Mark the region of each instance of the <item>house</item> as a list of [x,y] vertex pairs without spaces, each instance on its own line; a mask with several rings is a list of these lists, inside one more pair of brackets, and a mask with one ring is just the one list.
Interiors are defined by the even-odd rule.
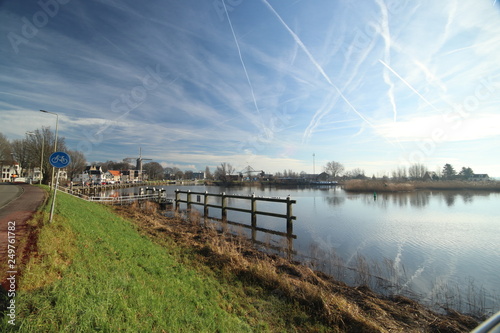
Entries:
[[[133,178],[134,171],[128,170],[121,170],[120,173],[120,182],[125,183],[127,183],[134,179]],[[132,173],[132,177],[130,176]]]
[[[131,182],[137,182],[141,179],[139,179],[139,175],[140,171],[138,170],[121,170],[120,173],[120,182],[128,183]],[[143,171],[143,175],[142,180],[146,180],[147,179],[147,175],[145,171]]]
[[439,178],[439,176],[435,173],[437,172],[427,171],[422,178],[423,181],[429,181],[438,180]]
[[1,182],[11,182],[15,180],[16,178],[20,177],[22,170],[19,164],[19,163],[14,162],[10,165],[1,165]]
[[490,179],[488,175],[489,174],[474,174],[468,179],[471,181],[486,181]]
[[104,177],[105,181],[113,183],[116,182],[120,182],[122,174],[121,171],[117,170],[109,170],[104,174],[103,179]]
[[320,174],[316,176],[315,180],[318,181],[328,181],[330,179],[330,175],[328,173],[324,172],[320,173]]
[[40,182],[43,176],[43,175],[40,171],[40,167],[36,167],[33,169],[33,173],[32,177],[34,182]]
[[104,179],[103,174],[104,176],[104,173],[101,166],[91,165],[92,166],[87,166],[83,172],[82,173],[75,176],[72,181],[76,183],[80,183],[87,184],[91,183],[94,184],[100,184],[102,183]]
[[199,171],[201,172],[193,172],[193,179],[199,179],[197,180],[204,179],[205,179],[205,172]]

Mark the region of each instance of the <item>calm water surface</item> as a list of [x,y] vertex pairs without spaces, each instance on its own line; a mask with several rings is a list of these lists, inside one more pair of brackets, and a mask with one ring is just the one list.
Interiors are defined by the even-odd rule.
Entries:
[[[243,194],[284,198],[288,195],[297,201],[293,213],[298,218],[294,223],[294,233],[298,238],[292,241],[297,258],[327,272],[354,283],[355,278],[351,270],[338,267],[357,267],[365,261],[371,275],[383,277],[397,285],[397,292],[404,293],[410,291],[429,303],[448,301],[457,305],[460,310],[467,311],[467,303],[475,303],[488,312],[499,311],[500,273],[500,193],[464,191],[422,191],[406,193],[379,194],[375,200],[373,194],[348,193],[339,188],[282,189],[257,187],[228,188],[195,186],[189,187],[164,187],[172,198],[175,189],[214,193]],[[258,226],[286,232],[285,220],[258,216]],[[284,237],[258,233],[258,240],[276,245],[286,244]],[[261,210],[269,209],[281,213],[285,212],[284,205],[260,202],[257,208]],[[235,221],[249,223],[249,214],[230,212],[228,218]],[[232,204],[249,209],[249,203],[236,201]],[[209,213],[216,217],[221,214],[212,209]]]

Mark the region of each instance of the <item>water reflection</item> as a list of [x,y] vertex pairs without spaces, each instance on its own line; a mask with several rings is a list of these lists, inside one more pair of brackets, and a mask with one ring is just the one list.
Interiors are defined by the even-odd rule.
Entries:
[[435,195],[441,196],[448,207],[454,206],[457,199],[461,197],[463,204],[473,204],[474,198],[479,196],[484,197],[489,197],[492,193],[488,191],[441,191],[439,192],[435,192]]
[[344,204],[346,199],[345,195],[341,197],[337,196],[332,196],[334,197],[324,197],[325,202],[330,205],[334,206],[338,206]]
[[376,195],[367,193],[356,193],[336,194],[332,196],[325,196],[324,201],[331,206],[340,206],[346,203],[346,201],[357,201],[361,200],[364,204],[371,206],[375,205],[380,208],[385,209],[396,206],[401,207],[409,206],[419,208],[423,208],[429,205],[433,199],[444,202],[447,206],[451,207],[455,205],[457,199],[461,199],[462,203],[467,204],[472,204],[476,196],[487,197],[492,193],[485,191],[432,191],[422,190],[422,191],[394,193],[377,193]]

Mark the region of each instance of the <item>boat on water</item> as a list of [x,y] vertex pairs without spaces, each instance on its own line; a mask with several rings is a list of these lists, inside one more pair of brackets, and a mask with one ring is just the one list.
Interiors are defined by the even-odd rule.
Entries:
[[310,182],[310,185],[329,186],[334,186],[338,185],[338,182],[336,181],[314,181]]

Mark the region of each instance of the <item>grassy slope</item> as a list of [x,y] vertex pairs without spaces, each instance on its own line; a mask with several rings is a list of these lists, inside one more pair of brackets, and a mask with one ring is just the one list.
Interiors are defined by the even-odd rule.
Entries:
[[[24,271],[17,294],[17,330],[24,332],[87,332],[97,330],[105,332],[128,331],[139,332],[170,331],[250,331],[250,326],[239,318],[236,311],[226,311],[232,307],[229,303],[231,297],[216,280],[200,275],[178,262],[175,254],[141,236],[130,223],[112,213],[109,208],[85,202],[61,193],[58,197],[57,214],[53,223],[42,228],[39,237],[39,253],[31,258]],[[35,222],[42,223],[46,218],[47,213],[39,215]],[[10,327],[4,320],[0,325],[0,332]]]

